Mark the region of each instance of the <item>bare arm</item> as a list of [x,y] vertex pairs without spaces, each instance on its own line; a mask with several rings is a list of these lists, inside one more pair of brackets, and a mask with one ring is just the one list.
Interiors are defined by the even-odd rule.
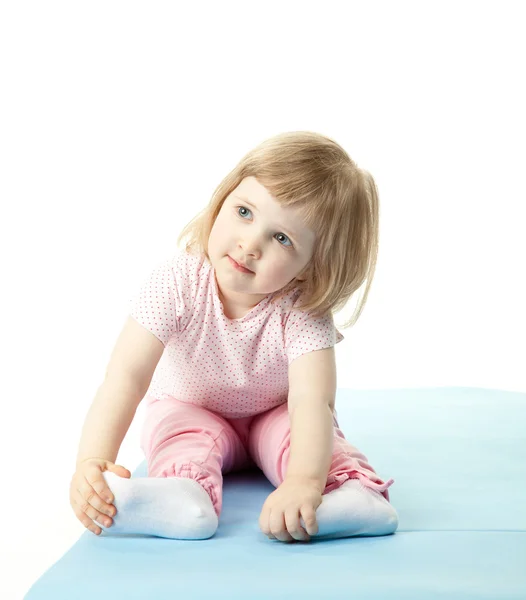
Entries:
[[84,460],[95,457],[104,459],[115,463],[122,442],[132,422],[139,404],[143,397],[138,389],[124,380],[118,381],[106,381],[99,387],[87,414],[83,427],[76,461],[77,465]]
[[98,389],[83,426],[76,462],[77,465],[84,460],[95,457],[115,462],[122,442],[132,422],[139,404],[145,396],[157,364],[164,350],[164,346],[160,340],[129,316],[119,336],[107,367],[105,379]]
[[332,459],[334,433],[333,416],[336,388],[336,372],[334,346],[302,355],[292,362],[289,369],[289,392],[288,405],[291,423],[291,441],[289,462],[285,479],[299,478],[313,481],[324,492]]

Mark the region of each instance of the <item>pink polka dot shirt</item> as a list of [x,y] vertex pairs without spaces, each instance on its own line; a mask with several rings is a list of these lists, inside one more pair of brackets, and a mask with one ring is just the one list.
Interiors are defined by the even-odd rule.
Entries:
[[334,326],[332,316],[314,317],[294,306],[299,293],[295,290],[272,304],[273,293],[268,295],[242,318],[232,319],[225,316],[219,294],[214,270],[207,257],[178,250],[177,255],[155,268],[131,302],[131,316],[164,343],[165,349],[155,371],[146,396],[147,403],[168,397],[199,405],[230,419],[253,416],[285,403],[288,395],[288,367],[294,359],[305,353],[333,346],[345,338]]

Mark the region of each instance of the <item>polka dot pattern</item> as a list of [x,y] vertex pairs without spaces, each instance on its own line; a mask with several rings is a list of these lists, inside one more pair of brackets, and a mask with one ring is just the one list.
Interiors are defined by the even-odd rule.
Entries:
[[285,403],[288,395],[288,367],[293,360],[305,353],[332,346],[345,338],[334,326],[332,316],[314,317],[293,306],[299,295],[296,290],[273,303],[271,293],[240,319],[226,318],[219,295],[214,269],[206,257],[179,251],[174,257],[154,269],[131,302],[131,316],[159,339],[165,345],[165,350],[157,366],[147,394],[150,400],[172,397],[182,401],[197,404],[231,419],[253,416]]

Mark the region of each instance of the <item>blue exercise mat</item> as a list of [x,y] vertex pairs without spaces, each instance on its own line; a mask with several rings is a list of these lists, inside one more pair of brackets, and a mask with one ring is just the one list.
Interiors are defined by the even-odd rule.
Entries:
[[[388,493],[401,521],[394,535],[289,544],[268,540],[259,530],[258,519],[264,501],[274,488],[258,470],[225,475],[223,509],[217,534],[209,540],[181,541],[154,537],[105,533],[98,537],[86,531],[73,547],[32,586],[25,600],[91,600],[95,598],[171,600],[178,599],[276,600],[281,599],[425,600],[526,599],[526,394],[473,388],[442,388],[374,391],[338,390],[336,405],[340,426],[349,441],[363,452],[382,479],[396,479]],[[145,461],[133,472],[133,477],[146,477]]]

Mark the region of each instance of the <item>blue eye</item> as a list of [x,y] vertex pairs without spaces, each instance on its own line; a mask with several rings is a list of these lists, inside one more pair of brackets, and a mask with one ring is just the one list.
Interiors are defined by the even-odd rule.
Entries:
[[[287,240],[289,241],[291,247],[292,245],[292,244],[290,240],[285,234],[279,233],[275,235],[277,236],[281,236]],[[280,244],[285,246],[285,244],[281,244],[281,241]]]
[[[240,213],[240,210],[243,210],[248,212],[249,214],[251,211],[245,207],[241,206],[239,207],[238,208],[238,213]],[[244,217],[244,215],[240,214],[240,216]]]

